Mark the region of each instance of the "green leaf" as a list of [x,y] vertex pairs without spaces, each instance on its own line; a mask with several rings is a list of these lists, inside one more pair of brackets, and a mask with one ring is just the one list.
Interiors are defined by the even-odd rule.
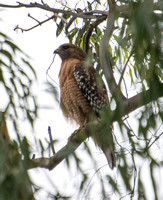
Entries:
[[13,57],[10,52],[2,49],[0,49],[0,54],[2,54],[6,57],[11,61],[13,61]]
[[72,29],[68,34],[68,37],[70,41],[71,44],[74,37],[77,33],[79,30],[78,28],[76,28]]
[[127,41],[124,39],[118,36],[114,35],[113,36],[114,38],[120,46],[124,49],[126,49],[127,45]]
[[55,101],[59,103],[60,101],[59,102],[59,97],[58,88],[49,82],[44,84],[47,86],[45,90],[54,97]]
[[1,68],[0,66],[0,81],[4,83],[5,83],[5,82],[2,69]]
[[0,67],[1,65],[7,67],[8,68],[9,67],[4,61],[0,60]]
[[39,145],[41,149],[41,153],[43,157],[44,155],[44,153],[45,149],[43,144],[41,140],[39,138]]
[[131,68],[129,68],[129,73],[131,81],[131,85],[134,83],[133,76]]
[[148,200],[146,198],[144,185],[141,179],[140,174],[139,172],[138,181],[138,199],[143,200]]
[[158,184],[156,180],[155,182],[154,169],[155,165],[153,161],[151,161],[150,167],[150,171],[151,179],[153,187],[153,190],[155,197],[154,199],[157,200],[159,199],[157,191],[157,184]]
[[61,33],[64,27],[64,22],[61,20],[59,24],[57,24],[57,29],[56,34],[57,38]]
[[67,20],[68,19],[70,18],[70,15],[63,14],[62,17]]
[[10,39],[7,35],[1,32],[0,31],[0,36],[1,36],[6,39]]
[[18,95],[19,97],[19,93],[17,87],[15,83],[15,79],[14,78],[10,78],[10,81],[15,90],[14,93],[15,91]]
[[118,192],[120,195],[120,193],[117,183],[111,176],[107,175],[106,177],[107,177],[109,184],[113,187],[114,191]]
[[16,52],[17,49],[19,52],[23,52],[22,51],[17,45],[10,41],[8,40],[3,41],[10,46],[14,53]]
[[101,5],[101,4],[100,0],[96,0],[97,3]]
[[[21,58],[24,63],[32,70],[33,74],[37,80],[37,76],[35,71],[31,64],[30,65],[29,61],[25,60],[27,59]],[[22,70],[21,73],[23,73]],[[24,74],[25,76],[25,73]]]
[[93,10],[92,9],[92,5],[88,0],[87,2],[89,11]]

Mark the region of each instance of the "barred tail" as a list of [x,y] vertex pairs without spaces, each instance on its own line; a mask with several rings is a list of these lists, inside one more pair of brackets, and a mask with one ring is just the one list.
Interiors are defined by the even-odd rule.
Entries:
[[116,160],[114,152],[112,148],[107,147],[107,148],[104,149],[103,147],[102,150],[106,157],[108,163],[111,169],[115,169],[113,168],[116,167]]

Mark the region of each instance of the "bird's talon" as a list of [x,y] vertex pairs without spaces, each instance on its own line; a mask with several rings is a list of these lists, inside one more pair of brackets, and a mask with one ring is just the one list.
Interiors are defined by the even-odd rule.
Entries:
[[84,127],[81,127],[79,128],[73,132],[69,138],[68,137],[68,142],[71,141],[74,136],[77,136],[78,132]]

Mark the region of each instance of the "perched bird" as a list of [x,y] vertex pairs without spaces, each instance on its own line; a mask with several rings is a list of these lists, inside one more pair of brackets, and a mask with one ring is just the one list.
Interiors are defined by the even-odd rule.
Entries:
[[[85,59],[87,55],[81,48],[77,46],[72,44],[67,43],[62,45],[57,49],[53,52],[59,55],[62,60],[61,68],[59,73],[59,77],[61,94],[61,108],[65,117],[68,119],[73,120],[82,127],[86,125],[87,123],[98,119],[99,115],[101,109],[108,104],[108,98],[106,88],[101,78],[99,82],[99,77],[97,78],[95,70],[93,66],[87,66]],[[113,141],[112,134],[107,133],[107,137],[110,141],[107,142],[104,138],[100,138],[100,136],[95,133],[93,138],[95,142],[103,151],[112,170],[115,167],[116,163],[113,146],[111,144],[112,139]]]

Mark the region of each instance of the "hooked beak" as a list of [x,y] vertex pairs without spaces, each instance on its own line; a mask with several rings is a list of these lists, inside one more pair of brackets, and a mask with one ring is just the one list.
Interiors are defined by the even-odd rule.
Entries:
[[58,54],[60,49],[58,48],[55,50],[54,50],[53,54]]

